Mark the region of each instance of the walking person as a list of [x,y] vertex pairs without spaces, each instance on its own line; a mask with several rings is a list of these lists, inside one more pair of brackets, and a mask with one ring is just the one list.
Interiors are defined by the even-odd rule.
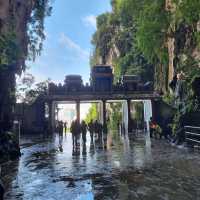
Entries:
[[66,136],[67,130],[67,122],[64,122],[64,132]]
[[87,125],[84,120],[82,120],[81,125],[81,130],[83,143],[87,142],[86,141]]
[[93,142],[94,128],[94,124],[92,120],[88,123],[88,129],[90,133],[91,142],[92,140]]
[[94,130],[95,136],[97,134],[98,136],[99,124],[97,120],[95,120],[94,125]]
[[150,129],[150,137],[152,138],[154,134],[155,130],[155,124],[152,117],[150,117],[149,125]]
[[176,84],[175,93],[176,102],[175,102],[177,106],[179,111],[181,114],[185,113],[186,105],[187,92],[186,89],[187,88],[186,85],[185,76],[183,72],[181,72],[177,74],[177,80]]
[[78,145],[78,141],[80,137],[81,129],[81,128],[80,124],[78,120],[74,120],[76,121],[73,121],[70,129],[72,134],[73,143],[73,147],[75,144],[76,148]]
[[72,138],[73,146],[74,148],[75,142],[75,121],[72,121],[70,129],[71,134],[72,132]]
[[60,121],[58,127],[59,136],[62,136],[63,134],[63,123],[64,122]]
[[98,123],[97,134],[98,134],[98,138],[99,140],[102,139],[103,125],[100,123]]

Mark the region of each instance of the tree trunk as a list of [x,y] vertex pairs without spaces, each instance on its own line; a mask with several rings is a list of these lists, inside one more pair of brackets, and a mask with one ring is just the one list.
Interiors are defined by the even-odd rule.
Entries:
[[15,102],[15,72],[10,70],[9,68],[8,68],[4,70],[0,70],[0,86],[1,84],[0,91],[0,131],[8,131],[12,128],[13,122],[13,114]]
[[27,47],[27,43],[28,39],[27,34],[27,24],[30,17],[33,6],[35,0],[0,0],[0,35],[6,35],[9,33],[14,33],[16,38],[16,42],[18,46],[17,48],[20,52],[19,56],[6,66],[0,66],[0,130],[6,131],[11,129],[13,120],[13,113],[15,101],[15,87],[16,83],[15,78],[15,74],[20,72],[23,69],[26,57],[28,52]]

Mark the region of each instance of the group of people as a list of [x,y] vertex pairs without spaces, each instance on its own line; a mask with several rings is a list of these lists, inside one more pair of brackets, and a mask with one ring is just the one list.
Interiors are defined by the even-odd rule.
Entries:
[[67,132],[67,122],[59,121],[58,121],[56,127],[57,132],[58,130],[59,135],[62,135],[64,131],[65,135]]
[[165,120],[160,126],[156,123],[157,122],[151,119],[153,118],[151,118],[149,123],[150,129],[150,136],[151,138],[160,139],[164,136],[165,139],[169,142],[173,144],[181,145],[184,141],[185,139],[185,135],[183,122],[183,118],[180,118],[180,120],[177,128],[176,133],[174,136],[172,133],[172,129],[169,124]]
[[80,138],[80,136],[82,136],[82,140],[84,144],[86,141],[86,135],[87,131],[89,131],[91,139],[93,142],[94,134],[98,136],[98,138],[101,138],[102,136],[103,129],[103,125],[96,120],[94,123],[92,120],[87,124],[83,119],[80,124],[78,120],[74,120],[71,125],[70,130],[70,131],[72,134],[73,145],[76,145],[77,147],[78,141]]
[[169,141],[173,140],[172,139],[172,132],[171,128],[170,128],[168,123],[165,121],[163,121],[162,125],[162,129],[161,126],[154,120],[153,119],[151,116],[149,123],[150,131],[150,137],[152,138],[154,137],[156,139],[160,139],[164,136],[165,139]]

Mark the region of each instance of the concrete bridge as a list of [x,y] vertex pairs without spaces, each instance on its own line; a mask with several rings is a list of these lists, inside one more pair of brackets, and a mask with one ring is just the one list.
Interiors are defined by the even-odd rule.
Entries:
[[100,116],[101,122],[105,128],[106,124],[107,119],[106,116],[107,116],[106,111],[106,103],[108,102],[112,102],[119,101],[123,102],[123,109],[124,111],[122,120],[125,126],[125,130],[130,131],[131,129],[131,101],[137,101],[135,100],[141,101],[148,102],[149,108],[152,116],[154,116],[154,101],[158,99],[160,99],[160,95],[153,91],[129,91],[127,92],[122,90],[122,91],[118,90],[120,91],[98,92],[87,92],[83,91],[75,92],[69,92],[61,95],[51,94],[48,95],[44,97],[46,103],[47,101],[49,109],[49,120],[50,128],[53,129],[55,128],[55,105],[59,103],[65,103],[69,102],[72,103],[72,102],[76,104],[76,120],[77,118],[79,122],[80,120],[80,103],[84,103],[85,102],[89,103],[96,102],[100,103]]
[[76,117],[80,122],[80,104],[85,102],[90,103],[94,102],[98,102],[100,105],[99,116],[100,114],[101,123],[106,127],[106,116],[107,118],[106,109],[106,103],[112,102],[119,101],[123,102],[123,111],[122,115],[123,117],[122,122],[125,126],[125,130],[130,131],[132,119],[131,118],[131,102],[136,100],[143,101],[144,107],[144,115],[147,123],[151,115],[154,119],[155,108],[154,103],[157,99],[160,99],[160,95],[153,90],[152,84],[147,83],[147,84],[141,82],[139,76],[129,75],[124,76],[116,83],[113,82],[113,77],[112,67],[103,65],[99,65],[92,68],[91,72],[90,83],[84,85],[82,79],[80,75],[70,75],[66,76],[63,84],[49,83],[48,92],[44,95],[40,95],[36,100],[33,105],[27,107],[24,113],[24,105],[20,115],[22,116],[26,128],[33,130],[35,126],[37,129],[44,130],[46,122],[48,121],[48,128],[53,131],[55,127],[56,123],[56,104],[63,103],[72,103],[76,104]]
[[83,85],[81,76],[77,75],[69,75],[65,77],[64,84],[58,84],[50,83],[48,93],[45,97],[45,102],[49,103],[48,104],[49,109],[49,122],[51,128],[55,128],[55,104],[61,102],[72,102],[76,104],[76,117],[80,122],[80,102],[100,102],[101,107],[100,111],[100,115],[101,123],[106,127],[106,103],[109,101],[123,101],[123,111],[124,109],[123,118],[123,123],[126,124],[126,129],[129,130],[131,129],[131,101],[138,100],[147,102],[151,114],[155,112],[153,110],[154,100],[160,98],[159,94],[153,91],[153,87],[149,83],[145,84],[140,81],[140,77],[133,75],[126,75],[121,78],[116,84],[113,80],[114,78],[113,71],[111,66],[102,65],[98,65],[91,68],[90,84]]

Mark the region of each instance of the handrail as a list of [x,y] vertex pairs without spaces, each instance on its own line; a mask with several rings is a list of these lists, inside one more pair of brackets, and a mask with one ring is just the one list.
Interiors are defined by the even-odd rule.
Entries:
[[187,134],[191,135],[200,136],[200,132],[198,135],[198,133],[186,132]]
[[193,147],[195,144],[200,145],[200,131],[199,133],[200,127],[194,126],[184,126],[186,137],[187,138],[185,138],[188,143],[192,144]]
[[184,128],[199,129],[200,129],[200,127],[190,126],[184,126]]
[[188,140],[198,143],[200,143],[200,141],[189,138],[186,138],[186,140]]

